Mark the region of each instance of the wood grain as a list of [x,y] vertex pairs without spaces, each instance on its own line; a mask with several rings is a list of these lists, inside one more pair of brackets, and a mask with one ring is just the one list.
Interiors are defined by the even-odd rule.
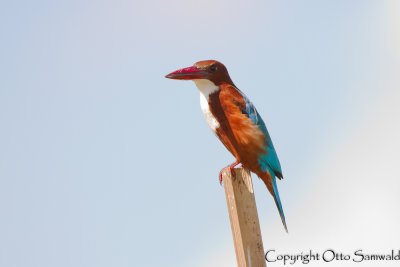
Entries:
[[223,172],[223,180],[225,191],[233,238],[237,261],[239,267],[266,267],[266,262],[264,256],[264,252],[258,216],[255,200],[251,177],[249,171],[243,168],[235,168],[236,176],[234,179],[231,173],[228,169]]

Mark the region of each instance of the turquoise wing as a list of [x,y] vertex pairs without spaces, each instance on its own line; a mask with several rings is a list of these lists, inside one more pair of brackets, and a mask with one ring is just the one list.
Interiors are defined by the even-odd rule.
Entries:
[[266,139],[266,154],[260,155],[258,160],[261,166],[263,172],[270,170],[272,170],[277,177],[281,179],[283,177],[282,174],[281,166],[271,139],[265,124],[255,107],[249,99],[239,90],[238,91],[242,96],[246,104],[246,110],[242,110],[242,113],[245,113],[261,130],[263,132]]

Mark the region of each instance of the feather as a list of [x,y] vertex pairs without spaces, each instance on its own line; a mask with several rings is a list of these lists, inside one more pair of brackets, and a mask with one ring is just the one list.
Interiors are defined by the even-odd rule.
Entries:
[[[265,124],[252,102],[237,88],[232,87],[237,90],[243,98],[246,106],[245,109],[245,114],[251,119],[254,124],[258,126],[263,133],[265,138],[265,154],[259,155],[258,162],[260,163],[262,171],[265,172],[268,168],[268,167],[272,169],[273,173],[280,179],[284,178],[283,177],[281,168],[280,163],[278,158],[270,136],[267,129]],[[243,109],[240,110],[244,111]]]

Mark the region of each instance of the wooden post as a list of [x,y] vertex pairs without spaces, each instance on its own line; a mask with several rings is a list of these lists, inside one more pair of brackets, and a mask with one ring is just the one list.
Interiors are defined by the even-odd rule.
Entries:
[[255,200],[251,177],[249,171],[243,168],[239,168],[235,169],[236,174],[236,178],[233,178],[229,168],[223,172],[223,179],[229,215],[233,237],[238,267],[266,267],[266,262],[264,256],[264,252],[258,216]]

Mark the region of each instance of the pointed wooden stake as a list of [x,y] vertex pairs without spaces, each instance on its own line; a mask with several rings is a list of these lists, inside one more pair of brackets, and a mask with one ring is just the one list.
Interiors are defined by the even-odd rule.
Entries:
[[266,262],[264,256],[264,252],[258,216],[255,200],[251,177],[249,171],[243,168],[235,168],[236,176],[234,179],[229,169],[223,172],[223,179],[229,215],[233,237],[238,267],[266,267]]

